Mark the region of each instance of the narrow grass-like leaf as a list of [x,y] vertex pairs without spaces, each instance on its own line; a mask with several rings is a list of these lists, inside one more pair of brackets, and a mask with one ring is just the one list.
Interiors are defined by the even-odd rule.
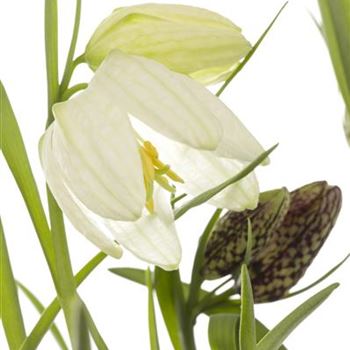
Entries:
[[144,285],[145,285],[146,277],[146,270],[134,268],[110,268],[109,271],[119,276],[127,279],[139,284]]
[[148,290],[148,321],[149,325],[150,345],[150,349],[153,350],[159,350],[159,344],[157,330],[155,311],[154,307],[153,294],[153,288],[152,275],[150,270],[149,267],[146,271],[146,282],[145,280]]
[[211,350],[240,350],[239,343],[239,328],[240,318],[239,314],[218,314],[210,317],[208,330],[208,334]]
[[246,176],[250,173],[259,165],[274,151],[278,144],[275,145],[268,150],[264,152],[248,165],[240,172],[231,178],[227,180],[219,185],[202,193],[186,203],[175,211],[175,219],[177,220],[189,210],[206,202],[217,194],[224,190],[227,187],[237,182]]
[[34,178],[29,162],[22,136],[4,87],[0,81],[0,95],[1,117],[0,115],[2,141],[0,144],[3,154],[21,192],[39,239],[52,275],[55,272],[53,247],[51,234],[42,204]]
[[307,291],[312,288],[316,286],[323,281],[333,274],[339,268],[349,259],[350,255],[349,253],[345,258],[336,265],[333,267],[326,273],[318,279],[304,288],[301,289],[294,292],[290,293],[283,298],[283,299],[287,299],[288,298],[293,297]]
[[256,350],[256,333],[255,326],[254,305],[253,292],[251,284],[248,270],[247,266],[243,263],[241,270],[241,311],[239,333],[239,338],[240,350]]
[[[258,320],[256,318],[255,322],[256,334],[256,338],[257,344],[269,331],[269,329],[262,323]],[[287,350],[285,346],[284,345],[280,345],[282,346],[278,349],[281,350]]]
[[0,217],[0,317],[2,320],[3,327],[9,348],[16,350],[19,348],[26,336],[24,324],[20,305],[16,285],[13,274],[10,261],[1,220]]
[[[17,284],[20,289],[23,293],[28,299],[39,313],[40,314],[41,314],[45,311],[45,307],[44,306],[38,298],[25,286],[21,283],[22,282],[17,281]],[[63,337],[55,323],[52,323],[50,330],[53,336],[60,348],[60,349],[64,350],[68,350],[68,346],[67,346]]]
[[288,2],[286,2],[282,7],[263,33],[255,44],[248,53],[243,60],[236,68],[231,74],[230,76],[216,94],[219,97],[222,93],[234,78],[243,68],[254,54],[276,21],[279,16],[286,6]]
[[339,285],[340,284],[333,284],[328,287],[324,289],[310,298],[302,304],[291,313],[269,332],[264,336],[257,346],[257,350],[276,350],[280,347],[283,342],[303,320],[305,320],[316,308],[322,304]]
[[[25,340],[20,349],[23,350],[29,350],[36,349],[40,343],[46,333],[49,329],[56,316],[60,310],[60,306],[59,302],[56,297],[45,310],[42,314],[39,320],[31,332]],[[107,256],[101,252],[95,256],[79,271],[75,277],[75,282],[78,287],[90,274],[105,258]]]
[[197,248],[192,269],[190,288],[189,296],[187,302],[190,309],[197,303],[201,285],[203,281],[203,278],[200,272],[203,265],[204,255],[207,243],[211,233],[216,223],[220,216],[222,209],[216,209],[214,213],[208,223],[203,233],[200,237]]

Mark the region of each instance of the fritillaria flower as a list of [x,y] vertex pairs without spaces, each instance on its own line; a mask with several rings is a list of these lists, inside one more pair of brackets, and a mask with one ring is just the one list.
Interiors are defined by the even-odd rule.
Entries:
[[[175,186],[192,195],[196,195],[221,183],[241,170],[245,164],[263,152],[262,147],[228,108],[223,103],[200,84],[188,77],[171,71],[161,64],[143,57],[131,56],[116,50],[111,52],[97,70],[87,89],[68,101],[56,104],[53,108],[55,120],[43,136],[40,146],[41,160],[48,184],[60,207],[76,228],[107,254],[117,257],[121,254],[120,244],[140,258],[168,270],[177,269],[181,256],[181,250],[174,224],[174,219],[169,197]],[[258,198],[258,185],[253,173],[241,181],[227,188],[212,199],[211,204],[234,210],[242,210],[256,207]]]
[[341,190],[335,186],[330,186],[325,182],[314,182],[289,193],[285,188],[262,193],[257,208],[253,210],[248,210],[238,213],[230,211],[219,221],[208,243],[205,255],[205,263],[202,272],[207,279],[213,279],[230,274],[235,275],[244,259],[247,243],[247,221],[249,217],[251,221],[253,243],[249,268],[256,302],[264,302],[277,300],[287,295],[289,290],[295,285],[304,274],[321,248],[334,225],[341,207]]
[[205,84],[212,83],[225,80],[236,65],[238,61],[244,57],[250,49],[250,45],[241,33],[240,29],[228,19],[208,10],[189,6],[165,4],[141,4],[117,9],[99,25],[86,47],[85,58],[90,67],[95,70],[112,50],[117,49],[129,54],[143,56],[157,61],[167,66],[171,70],[188,75]]

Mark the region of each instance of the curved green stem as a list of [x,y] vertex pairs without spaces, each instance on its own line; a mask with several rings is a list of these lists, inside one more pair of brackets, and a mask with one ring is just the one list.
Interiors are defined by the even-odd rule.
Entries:
[[79,30],[81,14],[81,0],[76,0],[76,7],[74,25],[73,30],[70,47],[68,53],[64,72],[62,80],[60,86],[60,91],[61,93],[65,91],[68,87],[73,71],[77,64],[76,60],[74,61],[73,62],[73,57],[74,57]]
[[63,101],[65,101],[67,100],[76,93],[87,88],[88,84],[86,83],[80,83],[75,85],[70,88],[66,89],[62,94],[60,99]]

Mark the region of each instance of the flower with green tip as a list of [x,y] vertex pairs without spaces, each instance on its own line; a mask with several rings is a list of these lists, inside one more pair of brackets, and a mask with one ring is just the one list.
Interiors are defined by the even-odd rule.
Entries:
[[129,54],[143,56],[157,61],[165,65],[171,70],[188,75],[205,84],[209,84],[225,80],[237,64],[249,51],[251,47],[249,43],[242,34],[240,29],[228,19],[216,13],[200,8],[182,5],[160,4],[141,4],[117,9],[99,25],[86,47],[85,60],[94,71],[112,50],[117,49]]
[[253,210],[246,210],[240,213],[230,211],[219,220],[209,240],[205,254],[205,261],[202,272],[206,279],[215,279],[230,274],[236,277],[239,273],[240,266],[244,261],[248,231],[248,217],[251,221],[253,241],[249,266],[254,292],[254,301],[259,302],[266,302],[282,299],[304,274],[321,248],[334,225],[341,207],[341,190],[336,186],[329,186],[325,181],[308,184],[290,193],[284,188],[262,193],[257,208]]
[[[215,96],[199,83],[184,75],[173,72],[161,64],[143,57],[128,55],[118,50],[113,50],[99,67],[87,89],[71,99],[53,106],[55,120],[41,139],[40,148],[41,160],[48,184],[60,207],[76,228],[107,254],[117,257],[122,253],[118,243],[140,258],[168,270],[177,269],[181,256],[181,249],[175,229],[173,212],[170,203],[170,194],[176,186],[191,195],[197,195],[223,182],[243,169],[246,163],[254,159],[263,152],[263,148],[230,110]],[[211,199],[211,203],[217,206],[237,210],[256,207],[258,199],[258,186],[254,173],[239,181]]]

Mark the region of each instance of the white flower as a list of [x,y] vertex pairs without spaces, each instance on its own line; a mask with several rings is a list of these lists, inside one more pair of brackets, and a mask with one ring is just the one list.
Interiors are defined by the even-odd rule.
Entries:
[[[174,220],[167,190],[171,191],[174,183],[188,193],[195,195],[219,184],[239,171],[246,164],[264,151],[255,139],[223,103],[200,84],[184,75],[172,72],[161,64],[145,58],[127,55],[117,50],[111,53],[97,71],[87,89],[67,102],[56,104],[53,109],[55,121],[45,133],[40,144],[41,159],[49,187],[63,211],[75,227],[103,251],[117,258],[122,252],[116,241],[140,258],[168,270],[177,269],[181,256],[181,250],[174,224]],[[256,207],[259,187],[253,173],[213,198],[211,202],[216,206],[236,210]],[[158,145],[153,141],[157,139],[163,140]],[[138,129],[140,122],[146,126]]]

